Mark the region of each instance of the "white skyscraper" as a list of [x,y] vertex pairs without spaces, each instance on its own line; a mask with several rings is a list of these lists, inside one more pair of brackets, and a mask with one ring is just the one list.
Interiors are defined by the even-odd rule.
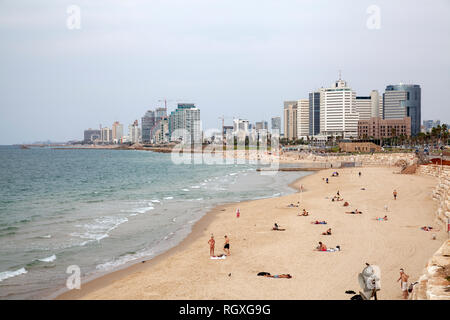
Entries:
[[309,99],[299,99],[297,105],[297,137],[306,139],[306,138],[309,134]]
[[372,90],[370,96],[356,96],[356,110],[359,115],[359,120],[368,120],[373,117],[378,117],[383,118],[383,107],[382,100],[377,90]]
[[141,140],[141,129],[138,124],[138,120],[135,120],[134,123],[129,125],[128,130],[129,131],[128,136],[128,141],[134,144],[135,143],[139,143]]
[[331,88],[322,88],[320,98],[320,127],[321,135],[330,136],[344,136],[344,138],[357,137],[358,135],[358,123],[359,117],[356,108],[356,95],[347,84],[344,80],[339,79],[333,84]]

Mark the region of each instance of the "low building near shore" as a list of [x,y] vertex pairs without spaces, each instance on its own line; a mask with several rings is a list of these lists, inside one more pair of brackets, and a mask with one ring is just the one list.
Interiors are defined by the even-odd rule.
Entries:
[[381,147],[371,142],[343,142],[339,143],[339,148],[341,152],[377,152],[382,151]]

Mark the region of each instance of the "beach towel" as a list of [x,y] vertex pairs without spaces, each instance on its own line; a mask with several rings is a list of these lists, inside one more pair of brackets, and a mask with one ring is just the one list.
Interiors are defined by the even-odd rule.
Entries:
[[224,255],[222,256],[218,257],[220,256],[212,256],[209,258],[215,260],[220,259],[226,259],[226,256]]

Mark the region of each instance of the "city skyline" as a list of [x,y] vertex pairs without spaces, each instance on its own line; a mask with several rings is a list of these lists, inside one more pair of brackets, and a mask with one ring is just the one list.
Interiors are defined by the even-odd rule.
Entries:
[[[81,29],[68,31],[66,25],[68,1],[46,6],[20,6],[11,0],[0,3],[0,34],[4,40],[1,53],[0,102],[2,113],[0,120],[0,145],[47,140],[58,141],[81,140],[83,130],[101,125],[109,127],[117,120],[127,126],[147,111],[164,105],[159,100],[168,99],[170,110],[177,101],[194,102],[202,112],[203,129],[221,127],[219,116],[229,117],[225,124],[230,125],[232,117],[258,121],[268,121],[275,116],[282,116],[283,101],[308,98],[309,93],[332,83],[340,70],[358,96],[369,96],[372,90],[382,93],[387,85],[418,83],[422,89],[422,120],[439,120],[443,123],[450,123],[450,109],[443,94],[450,83],[450,44],[444,40],[450,23],[446,17],[450,12],[450,3],[436,0],[432,10],[425,3],[370,1],[334,3],[330,1],[314,4],[309,1],[285,4],[269,1],[258,2],[259,15],[252,14],[257,3],[250,1],[244,4],[194,1],[188,6],[179,1],[146,4],[138,1],[125,3],[99,1],[95,5],[81,2]],[[379,6],[381,13],[380,29],[369,29],[366,24],[368,17],[367,9],[371,4]],[[345,41],[331,36],[332,32],[347,34]],[[19,121],[23,129],[15,130]]]

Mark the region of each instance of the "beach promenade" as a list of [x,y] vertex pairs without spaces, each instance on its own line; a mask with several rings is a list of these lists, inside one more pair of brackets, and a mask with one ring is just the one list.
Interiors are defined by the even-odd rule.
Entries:
[[[294,183],[296,188],[303,184],[304,192],[281,197],[220,206],[210,212],[195,225],[192,233],[181,244],[156,258],[107,275],[82,285],[82,289],[65,293],[58,299],[279,299],[349,299],[351,295],[344,294],[346,290],[359,291],[357,276],[367,263],[379,265],[381,269],[381,290],[378,295],[379,299],[402,299],[400,285],[397,281],[400,268],[404,268],[412,282],[420,276],[428,260],[448,236],[443,228],[435,223],[436,204],[432,199],[432,190],[438,180],[432,176],[398,174],[399,169],[392,167],[338,168],[339,177],[331,177],[333,170],[319,171]],[[222,260],[210,260],[208,241],[212,233],[216,238],[216,254],[223,253],[224,234],[230,238],[231,255]],[[290,273],[293,279],[276,279],[256,276],[259,271],[274,274]],[[320,240],[329,247],[341,246],[340,252],[319,252],[314,250]],[[330,201],[338,190],[344,200],[335,202]],[[312,225],[312,220],[326,220],[328,225]],[[271,231],[275,222],[287,231]],[[297,216],[304,207],[309,212],[309,216]],[[437,228],[430,232],[421,230],[422,225]],[[362,211],[361,215],[344,213],[356,209]],[[300,201],[300,207],[291,208],[287,205]],[[389,221],[378,221],[374,218],[386,216]],[[328,228],[332,228],[332,235],[322,235]],[[399,193],[396,201],[392,194],[394,188]],[[236,217],[236,208],[240,208],[240,218]],[[349,207],[343,207],[344,201],[349,201]],[[329,177],[328,185],[323,179]],[[431,240],[434,233],[437,239]]]

